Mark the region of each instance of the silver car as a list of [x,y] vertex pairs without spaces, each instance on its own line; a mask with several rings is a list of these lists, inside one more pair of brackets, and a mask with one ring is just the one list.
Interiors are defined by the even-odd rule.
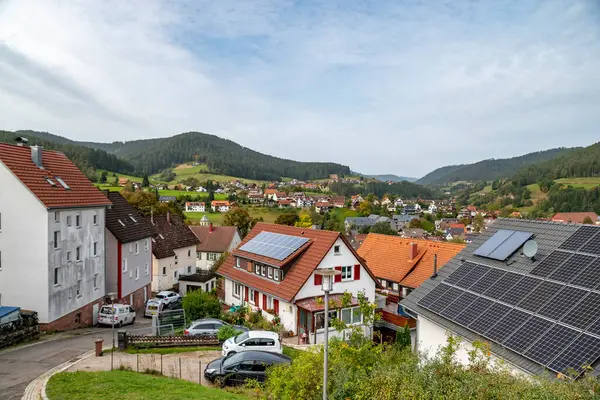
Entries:
[[193,321],[188,328],[184,330],[184,335],[195,336],[216,336],[219,329],[224,326],[233,326],[234,328],[244,332],[248,331],[249,329],[243,326],[237,325],[232,325],[224,321],[217,319],[209,318]]

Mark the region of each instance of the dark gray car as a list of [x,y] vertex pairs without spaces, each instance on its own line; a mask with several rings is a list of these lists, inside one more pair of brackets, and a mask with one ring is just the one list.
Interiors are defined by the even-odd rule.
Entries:
[[242,384],[249,380],[255,380],[260,382],[264,382],[266,378],[266,369],[272,366],[291,363],[291,358],[282,354],[260,351],[246,351],[215,360],[208,364],[204,372],[205,378],[210,382],[217,383],[222,386],[229,385]]
[[236,325],[232,325],[224,321],[218,319],[208,318],[205,319],[197,320],[191,323],[188,328],[184,331],[184,335],[195,336],[216,336],[219,329],[224,326],[232,326],[237,329],[244,332],[250,330],[244,326]]

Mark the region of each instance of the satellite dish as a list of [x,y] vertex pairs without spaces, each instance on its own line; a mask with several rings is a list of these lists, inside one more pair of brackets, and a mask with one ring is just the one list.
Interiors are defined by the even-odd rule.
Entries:
[[538,250],[538,246],[535,240],[531,239],[524,243],[522,252],[526,257],[530,258],[534,258],[534,257],[537,253]]

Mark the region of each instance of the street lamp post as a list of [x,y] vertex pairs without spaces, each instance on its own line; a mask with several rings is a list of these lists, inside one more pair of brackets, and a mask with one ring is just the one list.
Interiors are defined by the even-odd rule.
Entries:
[[341,271],[328,268],[326,269],[318,269],[314,274],[322,276],[322,284],[321,288],[324,293],[324,360],[323,383],[323,400],[327,400],[328,374],[328,340],[329,318],[329,293],[333,291],[333,285],[335,276],[341,274]]

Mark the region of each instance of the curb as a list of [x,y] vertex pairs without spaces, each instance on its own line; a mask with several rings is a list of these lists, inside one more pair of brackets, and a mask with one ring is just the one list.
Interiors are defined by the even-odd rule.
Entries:
[[[90,357],[95,356],[95,350],[92,350],[83,354],[77,359],[68,361],[47,371],[35,379],[27,386],[21,399],[22,400],[49,400],[46,394],[47,383],[52,376],[68,369],[80,362]],[[103,351],[110,350],[112,346],[103,347]]]

